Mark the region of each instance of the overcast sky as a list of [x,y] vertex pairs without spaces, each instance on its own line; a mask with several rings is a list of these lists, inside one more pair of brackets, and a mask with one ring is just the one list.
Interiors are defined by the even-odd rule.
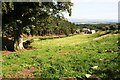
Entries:
[[71,18],[84,19],[118,19],[118,4],[119,0],[71,0],[74,4],[74,6],[72,8],[72,16],[70,17],[66,14],[65,15],[66,18]]

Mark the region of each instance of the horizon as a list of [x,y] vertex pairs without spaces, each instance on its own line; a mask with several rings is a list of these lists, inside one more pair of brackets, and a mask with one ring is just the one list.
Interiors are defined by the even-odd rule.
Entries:
[[76,24],[105,24],[108,23],[106,24],[111,23],[109,24],[114,23],[119,23],[118,20],[119,19],[81,19],[69,18],[71,19],[66,19],[69,21]]

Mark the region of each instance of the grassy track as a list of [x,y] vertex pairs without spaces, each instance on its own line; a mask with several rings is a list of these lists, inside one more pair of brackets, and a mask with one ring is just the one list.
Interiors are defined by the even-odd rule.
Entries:
[[[82,78],[86,75],[84,74],[94,74],[98,77],[104,80],[107,79],[115,79],[120,78],[120,74],[119,76],[120,70],[118,61],[119,62],[120,62],[119,57],[119,51],[117,43],[118,39],[118,35],[109,34],[106,36],[102,37],[98,36],[101,34],[97,33],[96,34],[92,34],[86,35],[81,34],[69,37],[55,39],[49,40],[43,40],[34,42],[31,44],[32,46],[38,48],[34,50],[30,50],[22,52],[14,52],[8,55],[3,56],[3,66],[2,70],[3,74],[3,77],[31,77],[50,78],[70,77],[75,77]],[[25,72],[24,70],[26,69],[28,70],[32,70],[30,69],[34,67],[34,70],[30,72],[26,73]],[[97,66],[99,67],[96,69],[95,70],[90,67]]]

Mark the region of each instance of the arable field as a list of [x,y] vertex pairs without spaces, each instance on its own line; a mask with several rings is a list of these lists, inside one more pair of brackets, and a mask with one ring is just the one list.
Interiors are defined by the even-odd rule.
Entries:
[[65,77],[73,77],[78,79],[87,77],[87,75],[90,75],[103,80],[116,80],[120,78],[120,55],[119,53],[120,51],[118,47],[118,34],[108,34],[102,35],[105,33],[99,32],[98,33],[92,34],[80,34],[68,37],[52,39],[45,40],[41,40],[35,41],[31,44],[34,48],[33,50],[27,50],[19,52],[12,52],[8,54],[2,56],[3,61],[2,64],[2,70],[3,78],[39,78],[47,80],[47,78],[55,80],[56,79],[62,78]]

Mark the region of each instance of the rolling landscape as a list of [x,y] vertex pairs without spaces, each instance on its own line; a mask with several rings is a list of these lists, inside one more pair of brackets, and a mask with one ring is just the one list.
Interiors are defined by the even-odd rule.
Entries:
[[[21,80],[119,80],[120,78],[120,34],[119,25],[117,19],[110,15],[104,16],[105,10],[102,15],[94,6],[96,12],[90,12],[95,16],[91,16],[89,10],[89,14],[84,13],[85,9],[81,10],[85,15],[75,13],[79,11],[80,5],[75,8],[76,2],[72,1],[73,2],[62,2],[56,1],[46,2],[2,2],[2,33],[0,37],[2,40],[0,42],[2,46],[2,52],[0,56],[0,79],[7,80],[16,80],[14,79]],[[68,13],[71,18],[66,18],[63,13],[64,12]],[[103,8],[98,10],[102,10],[104,9],[108,10],[109,8],[102,5]],[[100,13],[102,18],[106,17],[106,19],[100,19],[98,15]],[[86,2],[81,2],[85,5],[92,6]],[[79,15],[81,15],[89,18],[79,18]],[[93,1],[95,5],[99,3],[98,2]],[[107,17],[112,18],[107,20]],[[111,7],[109,11],[113,10]],[[99,5],[98,8],[102,8]],[[74,13],[74,9],[77,10]],[[92,7],[88,9],[93,9]],[[82,7],[85,8],[87,7]]]
[[118,23],[118,20],[116,19],[81,19],[69,18],[71,19],[68,18],[69,21],[74,23],[77,24],[114,24]]
[[[71,37],[61,38],[49,40],[43,40],[36,41],[31,44],[36,49],[26,51],[14,52],[10,52],[2,55],[3,58],[2,69],[4,79],[5,78],[33,78],[48,79],[52,79],[57,80],[61,78],[75,78],[79,80],[86,79],[87,79],[86,76],[88,74],[94,76],[94,78],[105,80],[108,79],[116,79],[120,78],[119,73],[120,68],[119,65],[119,57],[120,59],[119,52],[120,52],[118,46],[118,38],[119,34],[104,34],[107,32],[97,32],[99,33],[85,35],[81,34],[72,36]],[[96,67],[96,68],[93,67],[97,66]]]

